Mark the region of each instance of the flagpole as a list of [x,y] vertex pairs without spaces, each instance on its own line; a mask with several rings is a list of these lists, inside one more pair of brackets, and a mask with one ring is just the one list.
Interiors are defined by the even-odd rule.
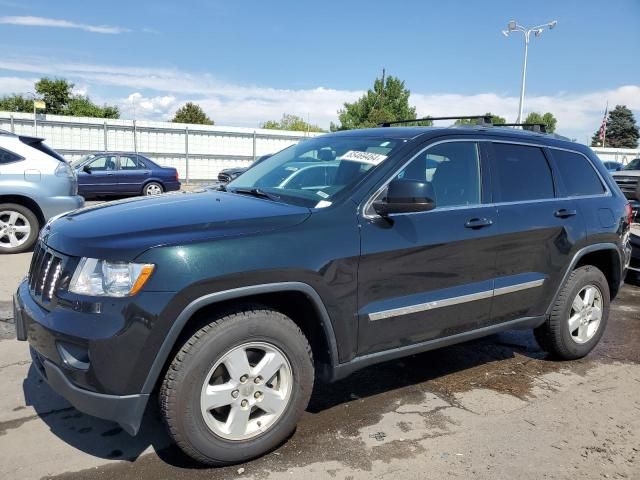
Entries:
[[608,102],[607,100],[605,111],[604,123],[603,138],[603,143],[602,147],[605,148],[606,146],[606,134],[607,122],[608,106]]

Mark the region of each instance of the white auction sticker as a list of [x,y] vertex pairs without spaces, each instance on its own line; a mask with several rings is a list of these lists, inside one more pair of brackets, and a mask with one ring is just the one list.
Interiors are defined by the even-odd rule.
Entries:
[[375,165],[377,165],[387,158],[388,156],[372,152],[368,152],[358,151],[351,150],[342,155],[341,160],[353,161]]

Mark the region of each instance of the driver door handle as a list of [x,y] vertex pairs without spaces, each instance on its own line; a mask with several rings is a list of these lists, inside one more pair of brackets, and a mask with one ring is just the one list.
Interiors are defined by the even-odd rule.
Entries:
[[474,218],[467,220],[465,224],[465,228],[476,229],[478,229],[491,226],[493,223],[492,219],[486,218]]
[[558,218],[568,218],[577,215],[577,211],[573,209],[564,209],[564,208],[558,210],[554,212],[554,216]]

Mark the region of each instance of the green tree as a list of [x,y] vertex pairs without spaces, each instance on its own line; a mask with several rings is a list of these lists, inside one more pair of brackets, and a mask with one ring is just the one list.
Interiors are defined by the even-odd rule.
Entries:
[[[605,147],[622,148],[637,148],[640,134],[633,112],[624,105],[618,105],[609,113],[607,121]],[[599,128],[592,138],[591,146],[602,146],[602,141],[599,137]]]
[[105,105],[101,107],[95,104],[87,97],[78,95],[70,99],[70,100],[65,111],[65,115],[115,119],[119,118],[120,113],[118,108],[114,106],[109,106]]
[[[533,123],[544,124],[546,127],[546,133],[552,133],[556,131],[557,120],[552,113],[548,112],[542,115],[536,112],[530,112],[523,123]],[[523,127],[526,129],[532,130],[532,127]]]
[[21,112],[33,112],[33,100],[18,94],[3,96],[0,100],[0,111]]
[[[498,115],[495,115],[489,112],[484,115],[491,117],[491,120],[494,125],[506,124],[506,119]],[[476,119],[459,119],[454,122],[455,125],[476,125],[480,123],[480,121]]]
[[[74,84],[64,79],[57,79],[41,78],[35,85],[35,90],[45,102],[46,106],[44,113],[73,116],[85,116],[103,118],[119,118],[119,109],[115,106],[105,105],[101,107],[93,103],[88,96],[76,95],[72,93]],[[33,109],[33,100],[17,94],[0,97],[0,110],[32,113]]]
[[59,79],[41,78],[35,85],[35,89],[45,102],[46,106],[45,113],[51,114],[64,115],[67,108],[72,97],[72,90],[75,85],[64,79]]
[[261,124],[261,128],[268,129],[282,130],[299,131],[319,132],[323,132],[323,129],[316,125],[308,123],[301,117],[290,114],[283,114],[281,120],[277,121],[273,120],[267,121]]
[[384,80],[384,85],[382,79],[375,79],[373,89],[368,90],[361,98],[352,103],[345,103],[344,108],[338,111],[340,125],[331,124],[331,131],[374,127],[384,122],[416,118],[416,108],[409,105],[410,91],[405,87],[405,83],[396,77],[390,76]]
[[201,124],[204,125],[214,125],[214,121],[210,119],[199,105],[188,101],[186,104],[177,110],[173,119],[172,122],[177,123]]

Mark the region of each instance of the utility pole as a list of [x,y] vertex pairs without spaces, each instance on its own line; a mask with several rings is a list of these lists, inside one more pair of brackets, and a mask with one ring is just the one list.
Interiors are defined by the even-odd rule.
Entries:
[[383,68],[382,73],[382,82],[380,98],[381,98],[381,107],[383,107],[384,103],[384,98],[385,80],[385,68]]

